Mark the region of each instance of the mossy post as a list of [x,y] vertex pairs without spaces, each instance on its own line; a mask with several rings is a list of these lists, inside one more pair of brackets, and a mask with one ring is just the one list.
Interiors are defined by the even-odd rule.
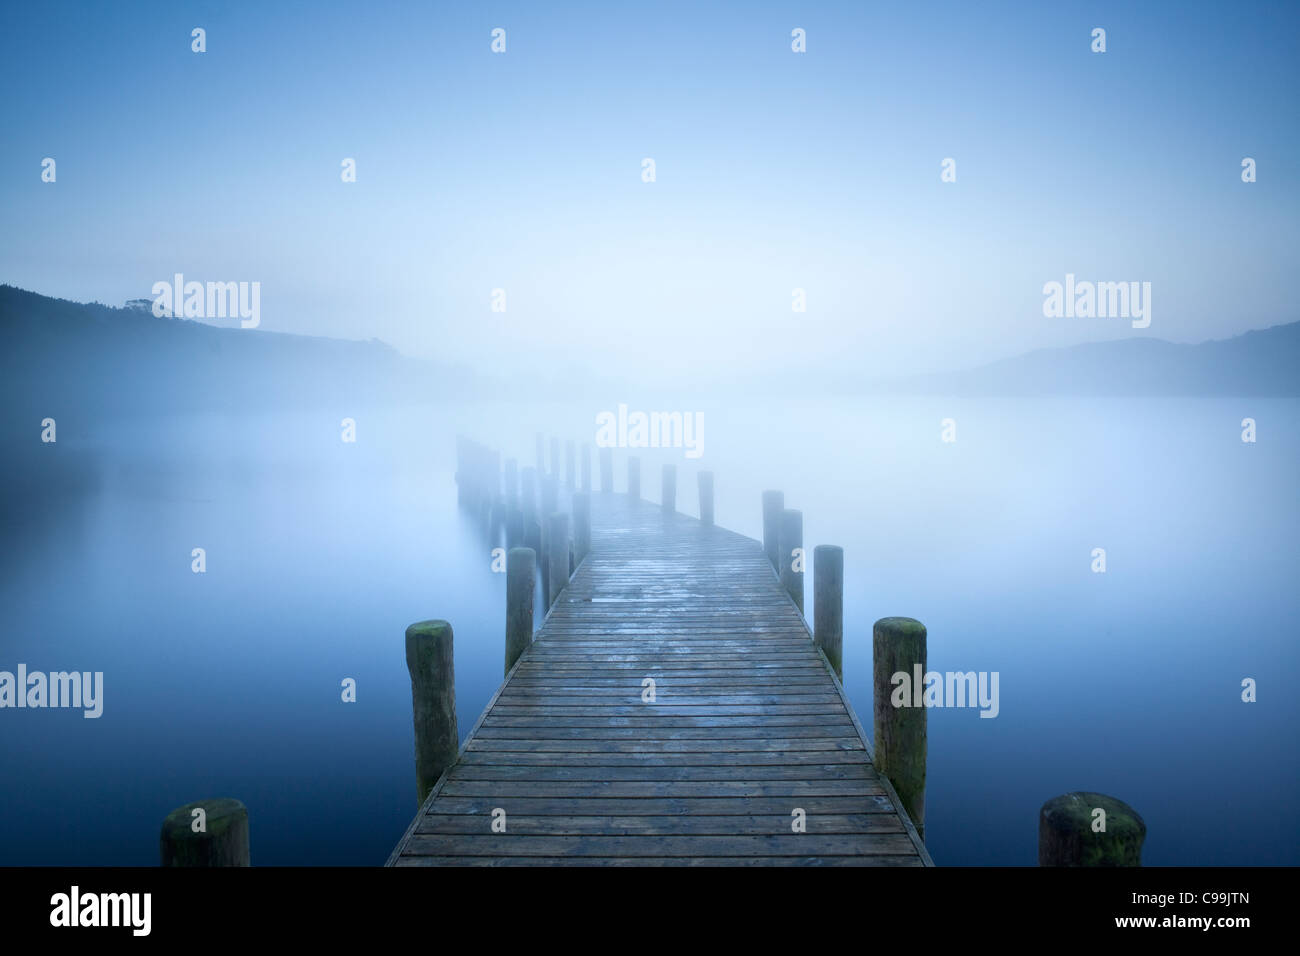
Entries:
[[408,626],[405,636],[406,659],[412,687],[418,802],[423,803],[441,775],[456,759],[459,747],[455,700],[453,633],[451,625],[444,620],[428,620]]
[[160,865],[164,867],[237,867],[250,865],[249,814],[243,803],[233,798],[215,798],[188,804],[171,811],[163,821],[160,834]]
[[575,441],[571,440],[566,441],[565,456],[565,485],[567,490],[572,491],[576,488],[576,469],[575,465],[576,457]]
[[1113,797],[1093,792],[1071,792],[1049,800],[1040,808],[1039,823],[1038,860],[1039,866],[1080,867],[1141,867],[1141,852],[1147,828],[1141,816],[1129,805]]
[[613,490],[613,479],[612,450],[608,448],[599,448],[599,460],[601,491],[603,493],[611,493]]
[[779,531],[781,515],[784,510],[784,499],[783,492],[770,490],[762,492],[763,536],[763,547],[774,570],[779,576],[781,563],[779,559]]
[[781,584],[794,601],[801,613],[804,609],[804,560],[802,552],[802,512],[794,509],[783,509],[778,529],[779,572]]
[[507,674],[532,641],[534,620],[536,565],[536,553],[528,548],[514,547],[507,553],[507,577],[506,592],[507,598],[505,648],[505,670]]
[[572,508],[574,523],[573,531],[575,566],[581,563],[589,553],[591,549],[591,533],[590,496],[586,491],[573,494]]
[[[873,630],[874,734],[876,768],[888,778],[920,836],[924,838],[924,817],[927,744],[927,713],[923,703],[923,681],[926,670],[926,629],[920,622],[909,618],[891,617],[876,621]],[[907,678],[896,688],[893,679],[898,673]]]
[[549,565],[547,579],[547,608],[553,606],[559,595],[568,583],[569,558],[568,515],[562,512],[552,512],[547,519],[547,561]]
[[662,482],[661,505],[663,512],[667,514],[675,513],[676,507],[676,466],[672,464],[664,464],[662,471]]
[[843,594],[843,548],[831,545],[819,545],[814,548],[813,556],[814,588],[814,640],[834,669],[836,676],[842,680]]
[[631,499],[636,500],[640,498],[640,457],[632,456],[628,458],[628,478],[627,493]]
[[698,475],[699,499],[699,511],[700,521],[706,525],[714,525],[714,486],[713,473],[709,471],[700,471]]

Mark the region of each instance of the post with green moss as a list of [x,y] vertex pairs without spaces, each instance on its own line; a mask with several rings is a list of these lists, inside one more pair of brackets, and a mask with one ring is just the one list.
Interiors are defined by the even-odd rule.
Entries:
[[634,500],[640,499],[640,461],[639,457],[633,456],[628,457],[628,475],[627,492],[629,497]]
[[891,617],[878,620],[873,627],[874,736],[876,768],[888,778],[920,836],[924,838],[924,819],[927,743],[927,714],[923,702],[923,684],[927,659],[925,626],[911,618]]
[[505,646],[505,673],[508,674],[515,663],[532,641],[534,620],[536,564],[536,553],[529,548],[515,547],[508,552],[506,592],[507,596]]
[[459,748],[455,699],[453,632],[450,624],[442,620],[427,620],[407,627],[405,638],[406,659],[411,680],[412,692],[418,800],[421,806],[444,771],[456,760]]
[[698,476],[699,498],[699,509],[700,521],[706,525],[714,525],[714,486],[713,473],[709,471],[699,471]]
[[590,497],[587,492],[574,493],[572,508],[574,523],[573,533],[574,543],[574,561],[575,567],[583,561],[590,552],[591,548],[591,532]]
[[248,813],[244,803],[232,798],[216,798],[188,804],[171,811],[163,821],[160,836],[160,865],[164,867],[237,867],[250,865],[250,846]]
[[802,552],[802,512],[794,509],[783,509],[778,529],[779,573],[782,585],[794,601],[801,613],[804,609],[804,560]]
[[672,464],[664,464],[662,474],[661,508],[665,514],[673,514],[676,509],[676,466]]
[[568,582],[570,561],[568,527],[568,515],[562,512],[554,512],[548,516],[545,546],[547,550],[546,560],[549,566],[547,577],[548,598],[547,607],[553,606]]
[[1141,867],[1141,853],[1147,828],[1141,816],[1128,804],[1113,797],[1093,792],[1071,792],[1049,800],[1040,808],[1039,824],[1038,861],[1040,866],[1075,867]]
[[783,492],[770,490],[762,492],[763,538],[763,547],[774,570],[779,576],[781,563],[779,559],[779,531],[782,512],[784,511],[784,499]]
[[599,460],[601,491],[603,493],[609,493],[613,492],[613,481],[612,450],[609,448],[599,448]]
[[843,596],[843,551],[841,547],[830,545],[817,545],[813,551],[814,575],[814,640],[833,668],[837,677],[842,680]]

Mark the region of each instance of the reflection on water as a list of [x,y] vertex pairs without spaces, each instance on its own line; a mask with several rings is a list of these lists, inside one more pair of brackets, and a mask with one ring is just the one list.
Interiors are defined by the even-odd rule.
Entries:
[[[1148,821],[1147,864],[1295,864],[1300,770],[1295,741],[1300,511],[1296,495],[1300,403],[1288,400],[903,400],[722,406],[678,400],[660,404],[704,413],[704,457],[641,448],[644,496],[657,500],[660,463],[678,462],[678,509],[695,513],[695,469],[715,471],[717,523],[761,538],[760,491],[776,486],[805,517],[805,543],[845,547],[845,685],[860,717],[871,717],[870,624],[883,615],[913,615],[928,625],[931,669],[1000,673],[1000,715],[981,720],[976,709],[931,711],[927,841],[939,864],[1034,863],[1038,805],[1069,789],[1103,790],[1131,803]],[[458,720],[466,734],[502,677],[505,575],[491,573],[490,541],[455,508],[454,435],[460,430],[534,465],[536,430],[593,442],[596,407],[331,410],[330,414],[126,422],[85,437],[62,433],[36,478],[26,459],[6,476],[0,605],[0,669],[104,671],[104,717],[85,721],[77,711],[0,711],[0,862],[15,864],[155,864],[158,826],[169,809],[203,797],[233,795],[249,806],[254,864],[382,863],[415,809],[412,731],[402,637],[410,622],[443,616],[455,625]],[[1248,414],[1261,424],[1257,444],[1242,444],[1238,422]],[[1240,703],[1242,678],[1258,680],[1259,703]],[[356,418],[357,443],[341,442],[339,421]],[[623,489],[627,450],[614,450],[616,486]],[[940,419],[956,420],[957,442],[940,442]],[[357,703],[341,702],[341,680],[357,680]],[[1095,547],[1107,549],[1106,574],[1089,570]],[[191,573],[192,549],[205,549],[206,573]]]

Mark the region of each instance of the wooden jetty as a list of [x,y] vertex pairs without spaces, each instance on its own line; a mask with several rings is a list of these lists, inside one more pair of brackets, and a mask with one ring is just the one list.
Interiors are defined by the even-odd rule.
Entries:
[[802,612],[759,542],[712,525],[712,475],[708,478],[708,523],[626,494],[589,494],[591,547],[451,763],[438,779],[387,863],[391,865],[934,865],[892,785],[874,766],[871,747],[824,652],[816,645]]

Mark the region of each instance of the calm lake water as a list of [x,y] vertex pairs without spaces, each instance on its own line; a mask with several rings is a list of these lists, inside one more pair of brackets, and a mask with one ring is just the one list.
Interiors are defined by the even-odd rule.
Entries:
[[[914,616],[928,625],[930,669],[1000,672],[1000,715],[982,720],[974,708],[930,711],[927,844],[940,865],[1035,864],[1037,812],[1044,799],[1075,789],[1100,790],[1132,803],[1147,823],[1146,864],[1298,864],[1300,622],[1300,402],[1292,400],[955,400],[903,398],[770,404],[629,403],[704,411],[704,458],[687,461],[680,451],[642,450],[644,494],[657,501],[659,464],[678,462],[679,508],[695,514],[695,468],[715,470],[718,524],[761,538],[760,491],[774,486],[805,516],[805,543],[845,547],[845,686],[870,731],[872,621],[888,615]],[[403,629],[413,621],[442,616],[455,626],[458,716],[464,736],[503,677],[504,575],[491,573],[488,541],[456,509],[453,436],[460,431],[533,463],[535,430],[591,440],[595,413],[605,406],[434,408],[123,422],[81,434],[60,422],[59,443],[41,447],[46,467],[76,480],[22,484],[21,503],[6,511],[0,587],[0,669],[104,671],[104,714],[95,721],[68,710],[0,710],[0,863],[155,865],[159,822],[173,807],[202,798],[233,795],[249,805],[254,864],[382,864],[417,808]],[[340,441],[340,418],[357,419],[357,443]],[[1242,443],[1240,421],[1257,419],[1258,442]],[[206,549],[207,573],[191,573],[191,549]],[[616,488],[624,490],[626,452],[615,452]],[[1258,702],[1242,703],[1242,679],[1257,681]],[[940,441],[941,419],[956,420],[956,442]],[[341,701],[341,680],[356,680],[357,702]],[[1106,573],[1092,573],[1092,550],[1106,549]]]

